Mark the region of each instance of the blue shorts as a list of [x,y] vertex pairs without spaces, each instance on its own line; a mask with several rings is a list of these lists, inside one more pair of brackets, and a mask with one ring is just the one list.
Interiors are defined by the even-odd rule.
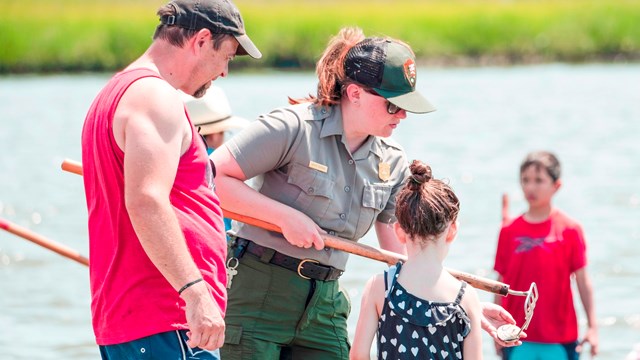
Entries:
[[210,351],[197,348],[190,348],[187,344],[187,330],[176,330],[162,333],[123,343],[113,345],[99,346],[100,353],[103,360],[139,360],[152,359],[185,360],[189,359],[212,360],[220,360],[219,350]]
[[579,360],[579,353],[575,351],[578,344],[578,341],[564,344],[551,344],[523,341],[521,346],[503,348],[503,359],[506,360]]

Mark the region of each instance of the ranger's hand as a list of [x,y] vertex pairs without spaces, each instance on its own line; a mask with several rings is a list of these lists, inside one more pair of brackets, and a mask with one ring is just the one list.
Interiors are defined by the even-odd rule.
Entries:
[[318,250],[322,250],[324,247],[324,242],[320,234],[326,234],[326,232],[317,225],[313,220],[303,213],[295,210],[285,219],[281,223],[282,234],[289,243],[295,246],[306,248],[314,247]]

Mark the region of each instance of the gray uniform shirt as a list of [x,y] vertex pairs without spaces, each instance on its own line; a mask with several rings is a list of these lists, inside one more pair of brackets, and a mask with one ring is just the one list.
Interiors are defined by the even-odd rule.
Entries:
[[[259,176],[253,185],[256,190],[270,198],[290,206],[304,213],[328,233],[346,239],[357,241],[371,228],[375,220],[386,223],[395,223],[395,198],[409,173],[408,162],[401,147],[391,139],[372,136],[352,155],[348,149],[344,135],[342,116],[339,106],[320,107],[305,103],[275,110],[267,115],[261,115],[256,121],[232,138],[226,145],[248,179]],[[344,252],[327,248],[322,250],[300,248],[289,244],[281,234],[267,231],[251,225],[241,224],[234,231],[236,235],[291,256],[302,259],[307,258],[344,270],[348,257]],[[390,169],[385,177],[384,168]]]

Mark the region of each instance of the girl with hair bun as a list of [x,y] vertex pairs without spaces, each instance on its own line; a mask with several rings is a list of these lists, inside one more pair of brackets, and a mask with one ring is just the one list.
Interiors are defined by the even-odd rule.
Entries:
[[411,174],[397,197],[395,214],[398,221],[394,224],[394,230],[400,242],[406,245],[408,260],[404,263],[400,262],[383,273],[372,277],[367,284],[362,299],[361,309],[350,359],[369,359],[373,339],[376,334],[378,359],[482,359],[480,326],[481,322],[481,307],[476,291],[465,283],[457,280],[444,269],[443,262],[457,233],[457,218],[459,210],[459,200],[448,184],[432,177],[431,167],[415,159],[410,167]]

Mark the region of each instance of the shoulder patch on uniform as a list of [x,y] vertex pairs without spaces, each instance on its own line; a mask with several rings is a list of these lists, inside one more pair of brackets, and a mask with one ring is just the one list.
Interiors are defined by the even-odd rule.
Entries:
[[380,141],[386,145],[390,147],[392,147],[402,151],[404,151],[402,146],[396,141],[393,138],[389,137],[383,138],[379,137]]
[[315,105],[311,103],[301,103],[285,108],[296,115],[300,120],[305,121],[323,120],[331,115],[332,111],[332,107],[320,107]]

